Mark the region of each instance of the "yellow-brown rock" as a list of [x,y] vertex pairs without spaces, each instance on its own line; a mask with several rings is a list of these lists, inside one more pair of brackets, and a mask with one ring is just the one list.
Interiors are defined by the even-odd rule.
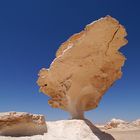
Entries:
[[42,115],[31,114],[23,112],[7,112],[3,113],[0,113],[0,137],[1,135],[6,136],[27,136],[43,134],[47,132],[47,128],[45,120],[45,117]]
[[127,43],[127,40],[124,38],[127,34],[124,27],[115,19],[109,16],[100,19],[86,26],[84,30],[79,33],[74,35],[61,45],[56,54],[56,57],[48,69],[43,68],[39,73],[39,78],[37,82],[40,87],[40,91],[46,94],[52,98],[48,102],[52,107],[56,108],[60,108],[69,112],[72,116],[72,118],[79,118],[79,119],[84,117],[83,112],[93,109],[97,107],[100,100],[107,90],[111,87],[114,82],[122,76],[121,68],[124,64],[125,58],[118,50]]

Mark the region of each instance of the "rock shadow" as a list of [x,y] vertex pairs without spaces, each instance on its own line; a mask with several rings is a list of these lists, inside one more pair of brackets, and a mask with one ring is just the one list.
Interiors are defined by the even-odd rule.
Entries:
[[84,119],[84,121],[90,128],[95,135],[101,140],[115,140],[115,139],[112,135],[102,131],[94,125],[93,126],[92,122],[88,121],[90,120]]

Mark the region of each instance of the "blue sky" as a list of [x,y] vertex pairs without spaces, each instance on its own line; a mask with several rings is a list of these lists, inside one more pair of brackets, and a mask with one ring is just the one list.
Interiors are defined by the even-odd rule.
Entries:
[[59,109],[53,109],[47,104],[48,96],[38,92],[38,87],[36,83],[38,71],[43,67],[47,68],[55,56],[55,53],[61,43],[68,39],[73,34],[79,32],[83,29],[85,25],[106,15],[110,15],[116,18],[124,25],[127,30],[128,34],[127,40],[130,42],[120,50],[128,58],[123,69],[123,75],[122,79],[117,81],[104,96],[100,103],[99,107],[86,113],[87,118],[95,122],[103,122],[115,117],[127,120],[132,120],[140,118],[140,51],[139,40],[140,24],[140,7],[139,9],[140,2],[137,0],[130,1],[130,0],[88,0],[72,0],[68,1],[64,0],[23,0],[25,1],[17,0],[1,0],[0,3],[0,112],[11,111],[22,111],[36,113],[40,113],[46,115],[47,120],[51,120],[66,119],[70,117],[69,114]]

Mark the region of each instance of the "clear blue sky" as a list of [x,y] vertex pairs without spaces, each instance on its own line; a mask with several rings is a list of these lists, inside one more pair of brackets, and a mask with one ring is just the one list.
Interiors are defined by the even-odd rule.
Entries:
[[106,15],[110,15],[118,19],[127,29],[129,44],[120,50],[127,56],[127,60],[123,69],[123,76],[121,80],[118,80],[102,99],[98,108],[94,110],[87,112],[86,115],[90,120],[97,122],[102,122],[110,119],[114,117],[129,120],[140,118],[140,37],[140,4],[139,0],[1,0],[0,3],[0,112],[9,111],[23,111],[35,113],[40,113],[46,115],[47,120],[51,120],[66,119],[70,116],[65,112],[58,109],[53,109],[47,104],[48,96],[38,92],[38,87],[36,83],[38,71],[43,67],[48,67],[51,62],[55,57],[55,53],[61,43],[62,43],[73,34],[82,30],[86,24]]

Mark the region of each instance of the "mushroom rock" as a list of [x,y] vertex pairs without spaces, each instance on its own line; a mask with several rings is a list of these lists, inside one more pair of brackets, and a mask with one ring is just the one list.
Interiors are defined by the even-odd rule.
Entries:
[[56,53],[56,57],[50,65],[48,69],[44,68],[40,70],[39,75],[37,82],[40,87],[40,91],[48,95],[51,99],[47,102],[53,107],[56,108],[60,108],[64,110],[69,112],[72,116],[72,118],[79,119],[84,119],[84,111],[88,111],[97,107],[102,97],[105,93],[112,85],[116,80],[121,78],[122,75],[121,68],[124,64],[125,58],[118,50],[127,43],[127,40],[124,38],[127,34],[124,27],[115,19],[109,16],[100,19],[86,26],[84,30],[70,37],[67,41],[62,44]]
[[42,115],[38,115],[25,113],[23,112],[8,112],[4,113],[0,113],[0,136],[27,136],[43,134],[47,132],[47,128],[44,116]]

